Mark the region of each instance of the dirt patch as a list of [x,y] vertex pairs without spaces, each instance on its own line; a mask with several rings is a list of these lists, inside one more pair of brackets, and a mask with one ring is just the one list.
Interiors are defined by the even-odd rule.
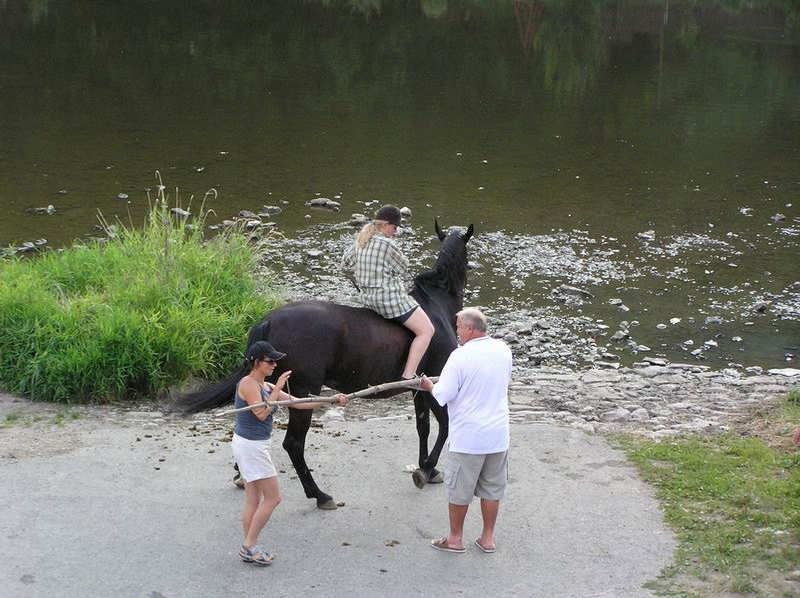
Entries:
[[743,436],[754,436],[759,438],[772,449],[784,453],[797,452],[798,446],[794,440],[794,434],[800,423],[789,421],[781,417],[781,413],[773,407],[767,406],[759,406],[740,415],[734,420],[733,425],[737,432]]
[[66,453],[85,446],[84,436],[87,431],[102,424],[100,408],[92,408],[85,406],[71,406],[34,402],[4,393],[0,393],[0,461],[37,457],[46,457]]

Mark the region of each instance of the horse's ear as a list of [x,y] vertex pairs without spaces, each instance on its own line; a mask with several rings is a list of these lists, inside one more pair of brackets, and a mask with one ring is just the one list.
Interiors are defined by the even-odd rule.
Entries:
[[434,219],[435,225],[435,229],[437,234],[440,241],[444,241],[446,237],[445,233],[442,231],[439,225],[438,220],[437,218]]
[[466,232],[462,237],[462,238],[464,242],[466,244],[473,234],[474,231],[473,224],[470,224]]

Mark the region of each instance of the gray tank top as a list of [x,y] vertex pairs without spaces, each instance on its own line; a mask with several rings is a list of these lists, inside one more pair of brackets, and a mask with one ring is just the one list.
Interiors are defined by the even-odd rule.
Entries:
[[[264,422],[260,420],[249,410],[236,414],[234,433],[241,437],[250,440],[265,440],[270,438],[273,425],[273,416],[271,413]],[[247,403],[240,396],[238,392],[239,386],[237,382],[234,401],[234,408],[246,407]],[[261,388],[261,396],[263,400],[267,400],[269,393],[266,389]]]

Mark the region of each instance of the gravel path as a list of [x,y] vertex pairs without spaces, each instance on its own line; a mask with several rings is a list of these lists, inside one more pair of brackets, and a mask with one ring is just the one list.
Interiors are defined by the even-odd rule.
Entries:
[[[441,485],[416,490],[408,473],[416,455],[416,437],[408,396],[394,401],[353,404],[345,410],[330,409],[316,416],[307,441],[307,457],[320,485],[345,504],[335,512],[321,512],[304,495],[280,444],[284,433],[278,429],[273,449],[284,499],[261,538],[276,554],[276,563],[266,571],[241,563],[236,556],[242,495],[230,482],[229,419],[216,420],[209,412],[185,419],[140,408],[41,405],[0,394],[0,471],[4,487],[0,503],[0,587],[13,596],[101,596],[114,595],[158,597],[238,595],[262,589],[274,596],[327,596],[362,595],[399,596],[459,594],[466,596],[504,595],[637,597],[651,595],[641,586],[670,562],[676,541],[663,523],[657,503],[620,452],[610,448],[601,436],[566,427],[520,422],[513,423],[509,490],[499,518],[497,554],[486,555],[473,548],[463,555],[436,553],[427,542],[446,531],[446,497]],[[481,531],[477,503],[468,514],[465,539],[470,542]]]

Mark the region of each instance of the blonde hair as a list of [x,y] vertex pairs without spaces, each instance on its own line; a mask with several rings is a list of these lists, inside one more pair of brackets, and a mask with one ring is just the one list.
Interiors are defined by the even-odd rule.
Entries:
[[369,222],[362,227],[356,238],[356,245],[361,249],[365,248],[368,243],[373,236],[378,233],[381,233],[383,225],[387,224],[388,222],[384,220],[377,220],[377,219]]

